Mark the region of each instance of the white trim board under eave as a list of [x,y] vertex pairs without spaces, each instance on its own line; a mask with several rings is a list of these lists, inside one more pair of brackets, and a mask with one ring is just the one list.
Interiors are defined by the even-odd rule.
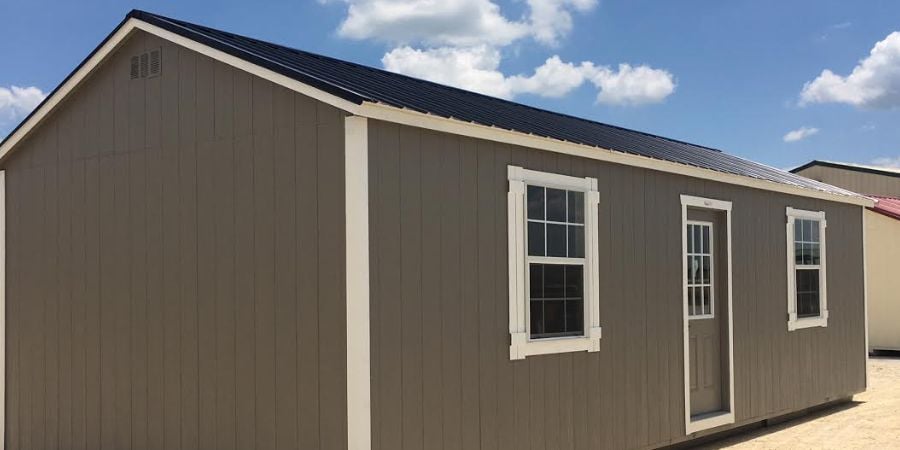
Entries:
[[10,151],[36,126],[114,50],[134,29],[139,29],[312,98],[348,112],[353,115],[454,134],[582,157],[586,158],[758,189],[869,207],[874,206],[874,200],[861,196],[847,196],[737,175],[626,153],[457,120],[371,102],[356,104],[291,78],[138,19],[130,18],[67,80],[0,147],[0,163],[4,160]]

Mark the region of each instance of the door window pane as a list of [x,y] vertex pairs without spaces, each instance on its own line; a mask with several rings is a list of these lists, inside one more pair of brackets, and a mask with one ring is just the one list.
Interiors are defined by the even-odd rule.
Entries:
[[687,269],[686,273],[687,295],[687,306],[689,316],[711,316],[713,312],[713,284],[712,273],[713,257],[711,253],[712,247],[712,230],[711,225],[703,223],[688,224],[686,230],[687,252],[686,259]]

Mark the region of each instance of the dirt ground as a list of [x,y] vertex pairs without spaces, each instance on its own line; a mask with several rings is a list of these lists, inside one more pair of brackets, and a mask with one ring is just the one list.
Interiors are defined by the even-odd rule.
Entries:
[[772,427],[756,430],[713,443],[703,448],[718,449],[900,449],[900,357],[886,358],[872,357],[869,363],[869,381],[871,385],[867,391],[854,397],[853,402],[839,406]]

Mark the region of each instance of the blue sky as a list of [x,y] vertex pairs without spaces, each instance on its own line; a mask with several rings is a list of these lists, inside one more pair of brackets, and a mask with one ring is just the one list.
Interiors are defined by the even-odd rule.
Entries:
[[0,112],[0,137],[10,131],[40,96],[52,90],[121,20],[133,7],[370,65],[388,68],[509,98],[532,105],[718,148],[784,169],[814,159],[900,166],[900,33],[900,1],[797,1],[497,0],[414,0],[414,4],[393,0],[259,1],[80,1],[4,0],[0,5]]

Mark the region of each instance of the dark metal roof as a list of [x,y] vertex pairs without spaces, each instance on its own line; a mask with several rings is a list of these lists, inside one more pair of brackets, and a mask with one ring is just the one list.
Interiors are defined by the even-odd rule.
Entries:
[[799,173],[809,168],[817,166],[833,168],[879,175],[891,177],[900,177],[900,170],[895,170],[870,166],[856,164],[817,160],[813,160],[790,171],[792,173]]
[[854,196],[852,192],[722,152],[715,149],[549,111],[337,59],[315,54],[134,9],[126,18],[138,19],[289,77],[356,104],[371,102],[498,128],[708,169],[716,171],[841,195]]

